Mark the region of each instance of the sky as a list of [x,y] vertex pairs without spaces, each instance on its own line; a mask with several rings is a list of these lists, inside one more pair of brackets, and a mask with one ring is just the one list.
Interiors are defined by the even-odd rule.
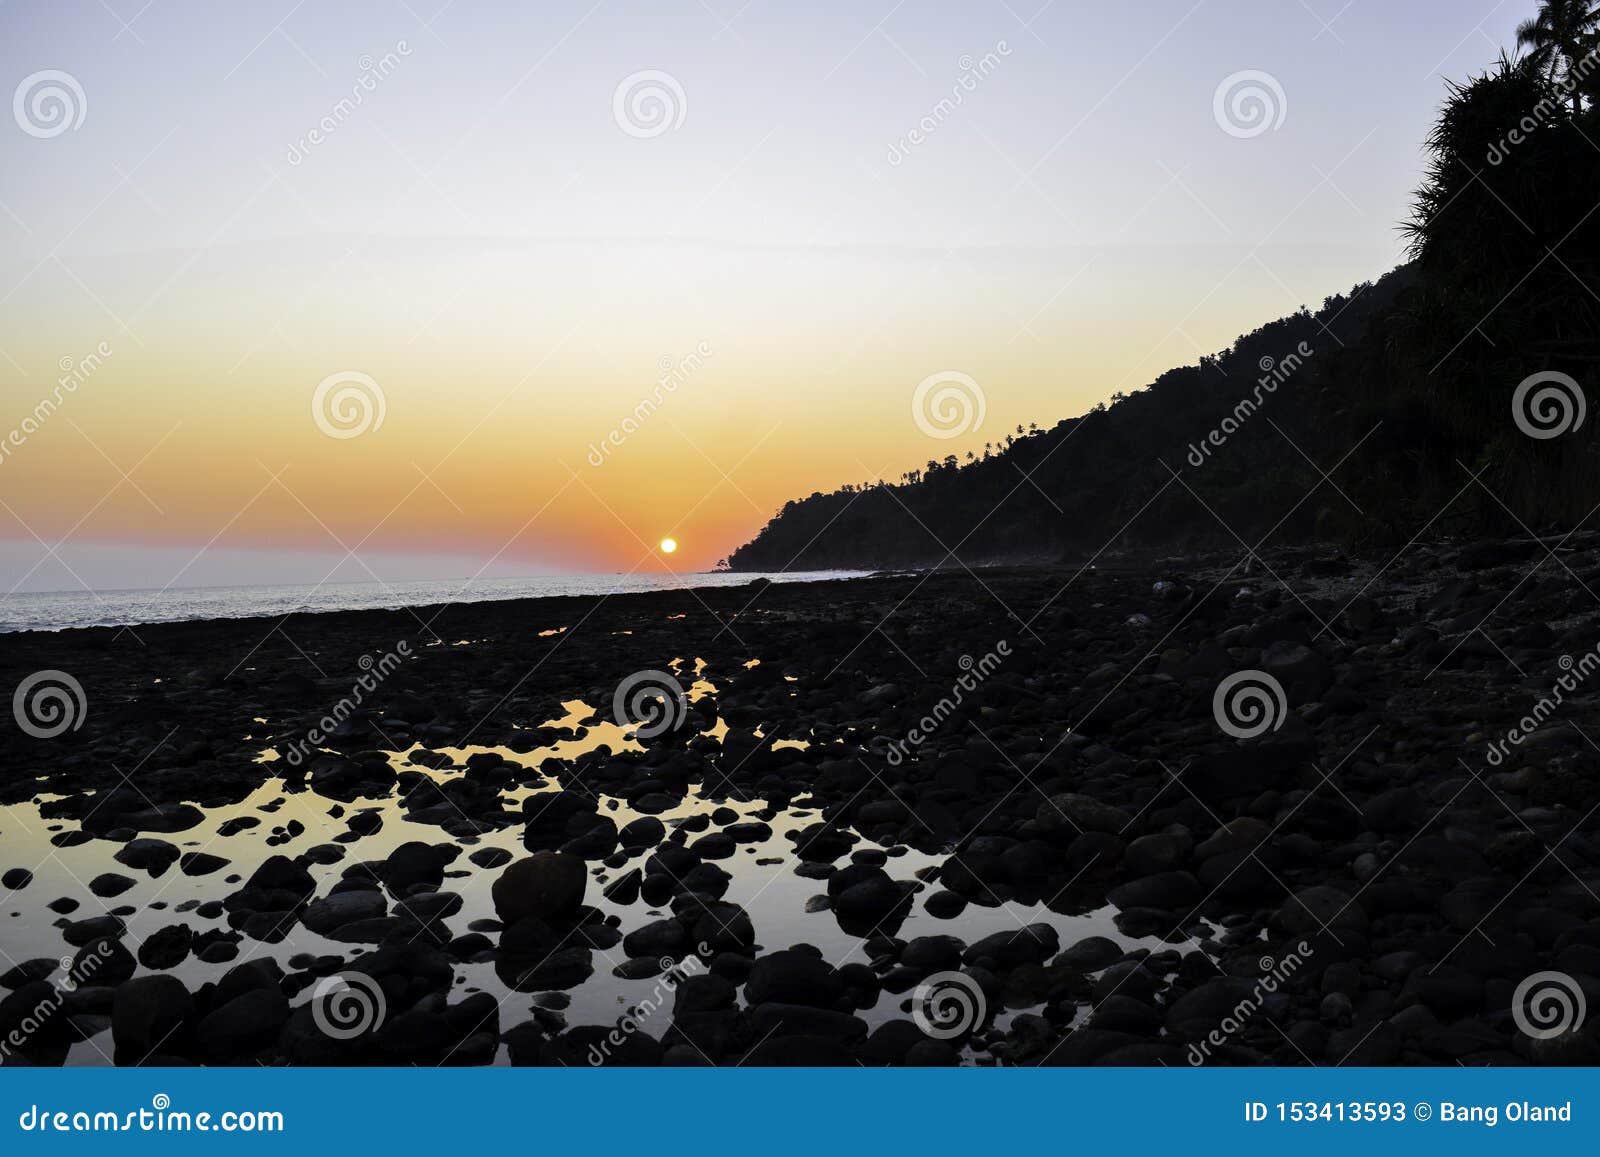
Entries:
[[1136,5],[1033,0],[686,0],[515,3],[462,0],[218,4],[204,0],[11,0],[0,7],[0,90],[13,94],[11,119],[0,119],[0,591],[709,569],[791,499],[902,472],[1074,414],[1227,345],[1241,332],[1386,272],[1402,258],[1399,230],[1446,80],[1484,69],[1534,8],[1533,0],[1147,0]]

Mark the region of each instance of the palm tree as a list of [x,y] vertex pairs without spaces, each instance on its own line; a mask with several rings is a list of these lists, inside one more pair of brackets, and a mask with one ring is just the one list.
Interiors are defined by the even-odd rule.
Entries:
[[1593,36],[1600,27],[1600,6],[1594,6],[1591,0],[1544,0],[1537,15],[1517,27],[1517,47],[1529,49],[1529,61],[1553,83],[1563,79],[1570,92],[1573,113],[1581,112],[1581,96],[1576,68],[1589,50]]

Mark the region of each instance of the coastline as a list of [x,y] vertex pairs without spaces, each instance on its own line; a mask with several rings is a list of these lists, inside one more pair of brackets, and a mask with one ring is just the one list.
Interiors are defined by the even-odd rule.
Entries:
[[[1009,568],[346,612],[12,635],[0,655],[0,676],[14,686],[46,664],[80,681],[85,703],[73,726],[48,739],[1,731],[0,823],[13,955],[50,963],[66,949],[106,970],[63,1007],[90,1036],[40,1036],[36,1063],[315,1064],[1174,1064],[1481,1063],[1600,1059],[1588,1035],[1546,1043],[1516,1032],[1505,992],[1544,956],[1586,960],[1591,905],[1563,870],[1535,871],[1512,825],[1565,834],[1598,802],[1562,718],[1517,738],[1490,768],[1482,753],[1526,712],[1561,655],[1594,648],[1600,617],[1522,579],[1535,558],[1524,542],[1417,547],[1397,561],[1283,550],[1245,559],[1115,559],[1097,567]],[[355,975],[383,985],[386,1018],[348,1041],[315,1031],[321,983]],[[975,1016],[948,1037],[917,1018],[919,992],[950,973],[964,977]],[[1242,674],[1269,675],[1283,697],[1263,728],[1224,712],[1220,699]],[[164,1043],[132,1029],[171,1000],[180,1010]],[[1581,881],[1600,864],[1576,835],[1562,856]],[[610,1043],[619,1008],[656,1009]],[[1564,708],[1586,730],[1596,709],[1579,695]],[[1600,546],[1585,539],[1571,565],[1600,565]],[[45,981],[8,973],[22,999]],[[637,698],[651,679],[682,694]]]
[[[31,626],[0,618],[0,635],[51,632],[108,627],[114,630],[170,623],[206,623],[373,610],[403,611],[409,608],[438,608],[454,604],[498,603],[550,598],[614,597],[622,595],[745,585],[764,578],[776,582],[836,581],[873,575],[870,571],[804,571],[769,574],[753,572],[743,575],[723,570],[656,575],[639,573],[554,575],[484,580],[465,579],[423,580],[387,584],[366,580],[346,582],[260,584],[246,586],[78,591],[18,592],[4,600],[55,601],[82,605],[91,599],[103,609],[114,599],[139,608],[132,617],[105,622]],[[168,597],[216,605],[239,605],[241,613],[150,616],[149,609]],[[382,588],[382,598],[367,605],[318,605],[299,600],[327,592],[324,604],[350,588]],[[266,610],[269,595],[283,594],[290,600]],[[441,599],[427,596],[453,588],[455,595]],[[539,585],[555,588],[544,593],[536,589]],[[715,581],[694,583],[695,578]]]

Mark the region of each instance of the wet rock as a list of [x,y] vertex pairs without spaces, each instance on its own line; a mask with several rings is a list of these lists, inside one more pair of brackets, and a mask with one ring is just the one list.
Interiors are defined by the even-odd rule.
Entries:
[[877,1027],[857,1051],[858,1058],[865,1066],[899,1066],[907,1063],[907,1057],[912,1048],[930,1039],[912,1020],[890,1020]]
[[13,990],[33,982],[46,980],[58,969],[59,963],[55,958],[44,957],[25,960],[10,967],[0,976],[0,987]]
[[173,968],[182,963],[190,955],[193,932],[188,925],[179,923],[162,927],[152,934],[139,946],[137,954],[140,965],[147,969],[158,971]]
[[930,894],[924,903],[924,909],[932,916],[939,919],[954,919],[964,911],[968,903],[967,899],[957,893],[947,890],[941,890]]
[[384,916],[387,912],[388,904],[383,892],[374,889],[337,892],[314,901],[305,908],[301,918],[308,930],[325,935],[350,924]]
[[233,998],[200,1019],[195,1029],[195,1041],[201,1055],[212,1060],[253,1056],[276,1039],[290,1015],[290,1004],[281,993],[273,989],[255,988]]
[[180,871],[187,876],[195,877],[209,875],[229,865],[230,861],[221,857],[201,852],[191,852],[181,856],[179,862]]
[[1038,807],[1035,820],[1040,830],[1049,835],[1074,836],[1081,833],[1094,832],[1116,835],[1124,832],[1132,825],[1132,817],[1121,809],[1102,802],[1088,795],[1076,793],[1066,793],[1052,796]]
[[433,845],[417,841],[409,841],[398,846],[381,865],[379,872],[381,880],[391,891],[403,894],[420,883],[437,888],[442,881],[445,867],[459,855],[459,848],[453,845]]
[[126,931],[126,926],[120,918],[110,915],[103,915],[67,922],[62,929],[62,934],[67,943],[75,947],[83,947],[97,941],[122,937]]
[[676,957],[689,949],[691,942],[689,930],[676,920],[658,920],[643,926],[627,934],[622,941],[623,950],[631,957]]
[[1332,886],[1318,885],[1300,891],[1286,901],[1277,913],[1276,924],[1291,935],[1315,934],[1327,926],[1337,932],[1341,930],[1364,932],[1368,925],[1367,915],[1359,903],[1347,894]]
[[772,953],[756,960],[745,983],[745,999],[751,1006],[767,1003],[802,1005],[819,1008],[833,1008],[844,994],[844,983],[834,968],[816,956],[791,949]]
[[613,880],[603,891],[604,898],[619,905],[630,905],[639,897],[643,874],[640,869],[634,869]]
[[1124,852],[1124,862],[1129,872],[1136,876],[1153,876],[1178,867],[1183,861],[1188,851],[1187,841],[1168,833],[1158,833],[1140,837],[1130,842]]
[[742,1067],[854,1067],[855,1059],[850,1047],[839,1041],[821,1037],[774,1035],[756,1044],[739,1062]]
[[170,842],[154,838],[139,838],[130,841],[119,848],[113,857],[117,862],[133,869],[147,871],[153,876],[159,876],[179,858],[180,850]]
[[1111,889],[1107,894],[1108,901],[1120,908],[1153,908],[1165,910],[1177,910],[1198,902],[1203,894],[1200,884],[1190,873],[1181,871],[1170,871],[1136,880]]
[[1056,961],[1086,971],[1096,971],[1120,960],[1125,953],[1120,945],[1106,937],[1089,937],[1076,943],[1059,954]]
[[1427,812],[1426,806],[1418,791],[1409,787],[1400,787],[1373,796],[1362,805],[1361,811],[1368,827],[1377,832],[1413,834],[1420,828]]
[[904,966],[923,973],[955,969],[960,965],[965,945],[958,937],[947,935],[917,937],[908,942],[901,954],[900,960]]
[[587,883],[587,872],[583,859],[560,852],[540,852],[508,865],[492,885],[492,896],[497,914],[508,924],[527,917],[555,920],[571,917],[583,901]]
[[1333,682],[1332,665],[1320,653],[1301,643],[1286,641],[1279,641],[1270,645],[1262,654],[1261,669],[1278,680],[1288,697],[1291,706],[1318,700]]
[[658,845],[667,833],[663,822],[653,816],[644,816],[625,825],[618,833],[619,842],[623,848],[631,850],[640,850]]
[[1059,951],[1059,935],[1054,927],[1048,924],[1036,923],[1023,928],[995,933],[974,942],[966,948],[962,959],[969,964],[979,964],[991,960],[1003,968],[1025,963],[1041,963]]
[[685,978],[679,982],[674,991],[673,1013],[675,1017],[694,1013],[718,1011],[733,1007],[736,995],[736,987],[725,978],[712,974],[697,974]]
[[854,1015],[809,1005],[768,1002],[755,1005],[749,1012],[750,1025],[758,1039],[772,1034],[814,1036],[848,1043],[864,1040],[868,1030],[866,1022]]
[[118,986],[113,1003],[112,1018],[112,1037],[117,1058],[121,1063],[137,1065],[157,1049],[176,1053],[183,1028],[195,1012],[193,997],[178,978],[164,975],[137,977]]
[[91,893],[102,898],[110,898],[121,894],[134,886],[135,881],[128,877],[115,873],[107,872],[96,876],[89,882],[88,887]]
[[655,1067],[660,1065],[663,1051],[660,1042],[647,1033],[639,1031],[626,1032],[614,1026],[580,1025],[572,1028],[560,1038],[550,1044],[544,1064],[560,1064],[570,1067],[585,1065],[592,1067]]
[[478,867],[486,869],[492,869],[508,863],[514,858],[510,852],[502,848],[494,847],[484,847],[473,852],[468,856],[469,862]]

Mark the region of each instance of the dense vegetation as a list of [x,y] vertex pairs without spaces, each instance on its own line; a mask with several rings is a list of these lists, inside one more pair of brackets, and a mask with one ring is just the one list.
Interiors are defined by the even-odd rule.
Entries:
[[[1216,356],[1167,372],[1149,387],[1044,430],[1022,431],[964,463],[951,456],[889,483],[854,486],[788,503],[755,539],[729,556],[735,570],[926,564],[1077,559],[1108,546],[1186,546],[1328,541],[1359,547],[1433,536],[1576,526],[1600,499],[1594,421],[1573,426],[1579,404],[1594,396],[1600,355],[1600,54],[1595,17],[1567,0],[1551,0],[1519,33],[1527,53],[1451,89],[1428,144],[1429,161],[1410,222],[1411,261],[1379,280],[1262,326]],[[1515,421],[1512,401],[1531,374],[1568,374],[1580,389],[1540,399],[1548,384],[1519,396],[1525,423]]]

